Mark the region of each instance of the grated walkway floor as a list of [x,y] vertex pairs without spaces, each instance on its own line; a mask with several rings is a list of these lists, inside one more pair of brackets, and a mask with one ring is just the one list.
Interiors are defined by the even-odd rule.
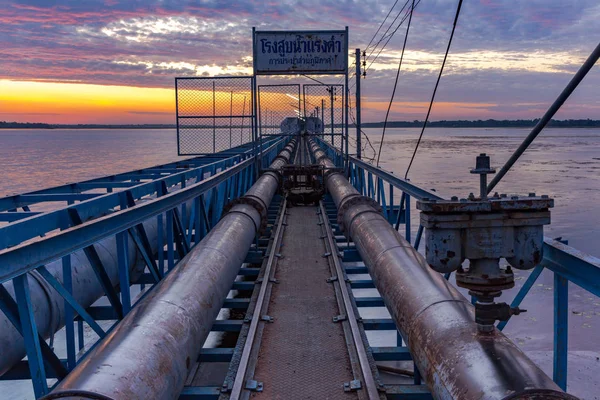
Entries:
[[332,321],[333,317],[339,314],[333,286],[325,280],[330,277],[327,259],[322,257],[325,251],[316,207],[289,207],[288,224],[283,235],[282,257],[277,264],[276,279],[280,282],[273,286],[268,314],[274,318],[274,322],[266,325],[262,339],[258,361],[254,376],[257,381],[264,382],[263,393],[254,393],[253,397],[265,399],[355,399],[357,394],[344,392],[342,384],[353,379],[342,326]]

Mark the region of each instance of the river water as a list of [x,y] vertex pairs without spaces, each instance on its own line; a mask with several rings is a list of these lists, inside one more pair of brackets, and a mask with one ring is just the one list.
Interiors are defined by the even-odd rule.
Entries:
[[[119,130],[115,129],[73,130],[56,129],[52,130],[0,130],[0,196],[9,195],[170,162],[178,159],[175,130]],[[547,194],[555,199],[555,207],[552,211],[552,224],[544,230],[547,236],[568,238],[569,244],[589,254],[600,256],[600,202],[596,196],[600,196],[600,129],[579,129],[557,128],[544,131],[497,187],[498,193],[521,194]],[[495,167],[500,167],[528,133],[527,129],[489,129],[431,128],[426,131],[409,175],[412,182],[436,191],[444,197],[456,196],[463,197],[478,190],[478,176],[469,173],[479,152],[489,154]],[[597,380],[600,369],[600,299],[570,284],[569,347],[569,391],[586,399],[595,399],[600,391]],[[545,270],[523,304],[530,312],[518,317],[518,323],[509,323],[504,331],[550,374],[552,370],[552,275]],[[381,155],[381,167],[403,177],[420,130],[408,129],[388,129]],[[364,129],[376,150],[380,141],[381,129]],[[528,272],[518,272],[517,288],[526,280]],[[377,337],[373,339],[381,345],[396,338]],[[505,297],[509,302],[518,289],[513,289]],[[373,152],[368,145],[364,156],[372,156]],[[374,295],[366,291],[356,291],[356,295]],[[370,318],[382,311],[372,310]]]

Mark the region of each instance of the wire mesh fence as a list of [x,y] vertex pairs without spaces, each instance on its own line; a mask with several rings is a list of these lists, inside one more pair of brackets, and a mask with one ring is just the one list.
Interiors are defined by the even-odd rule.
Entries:
[[252,77],[199,77],[197,78],[176,78],[177,125],[178,145],[178,155],[187,155],[208,154],[222,151],[252,141]]
[[258,109],[259,131],[261,135],[268,135],[284,133],[280,127],[285,118],[301,116],[300,89],[300,84],[278,84],[274,85],[258,85]]
[[323,122],[323,139],[338,148],[341,148],[344,131],[344,85],[340,84],[327,85],[323,84],[303,84],[303,100],[304,112],[306,117],[319,117]]

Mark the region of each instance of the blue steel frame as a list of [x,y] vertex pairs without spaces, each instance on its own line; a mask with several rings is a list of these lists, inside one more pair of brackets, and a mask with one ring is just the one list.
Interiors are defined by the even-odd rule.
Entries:
[[[12,279],[15,291],[14,298],[0,285],[0,308],[24,338],[27,361],[22,361],[4,375],[0,379],[31,379],[36,397],[40,397],[50,392],[46,379],[65,377],[87,354],[76,360],[75,335],[73,323],[66,323],[66,337],[67,359],[60,359],[37,331],[26,273],[36,270],[45,281],[65,299],[65,321],[77,321],[80,351],[83,347],[83,322],[87,323],[101,338],[108,333],[96,322],[102,320],[117,320],[113,327],[135,306],[131,298],[130,285],[137,284],[141,285],[157,283],[191,250],[218,221],[226,204],[244,194],[256,180],[256,163],[253,154],[256,143],[249,143],[211,156],[201,157],[142,170],[0,199],[1,215],[16,215],[22,218],[3,218],[10,224],[0,227],[0,284]],[[111,305],[84,308],[72,297],[71,254],[82,248],[101,283]],[[116,237],[120,287],[124,288],[119,295],[111,283],[93,244],[112,236]],[[148,273],[144,273],[137,282],[129,282],[128,251],[137,251],[144,259]],[[265,162],[271,162],[287,142],[287,138],[271,137],[260,144]],[[49,201],[67,201],[67,207],[43,213],[20,212],[15,209]],[[157,217],[158,253],[153,255],[142,222]],[[54,260],[62,260],[64,282],[59,282],[44,266]],[[80,192],[98,188],[106,188],[106,194]],[[128,248],[128,235],[132,237],[135,249]],[[164,213],[166,224],[166,239],[162,234]],[[193,395],[193,389],[187,389],[184,397]],[[113,188],[124,188],[119,192],[112,192]],[[194,205],[189,208],[184,205],[189,201]],[[195,391],[202,395],[204,389],[199,388]]]
[[[553,380],[566,392],[567,386],[568,324],[568,286],[569,282],[577,285],[600,298],[600,259],[582,252],[570,246],[565,242],[544,237],[544,253],[542,262],[532,270],[530,275],[511,303],[511,307],[519,306],[545,267],[554,274]],[[318,142],[337,166],[342,167],[347,162],[349,180],[360,193],[373,199],[381,205],[383,215],[398,230],[404,224],[404,237],[418,250],[424,229],[420,224],[415,237],[412,241],[411,232],[411,198],[421,199],[444,199],[433,191],[421,188],[408,181],[349,155],[346,160],[338,149],[331,147],[328,143],[317,137]],[[354,281],[353,287],[374,287],[371,282]],[[377,325],[381,329],[388,329],[394,323],[390,320]],[[393,195],[396,189],[401,195],[397,206]],[[498,323],[497,328],[502,330],[509,321]],[[361,259],[354,249],[356,261]],[[451,274],[445,274],[447,280]],[[400,337],[397,343],[401,344]]]

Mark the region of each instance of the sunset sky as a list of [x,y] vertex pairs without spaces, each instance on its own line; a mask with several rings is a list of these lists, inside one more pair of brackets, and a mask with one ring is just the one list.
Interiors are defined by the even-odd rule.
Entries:
[[[207,76],[251,73],[251,26],[267,29],[350,29],[350,48],[365,48],[394,1],[367,0],[243,1],[115,0],[93,1],[40,0],[22,1],[0,0],[0,121],[67,123],[175,123],[174,76]],[[596,0],[465,0],[448,62],[431,119],[539,118],[600,40],[600,3]],[[457,0],[423,0],[416,8],[391,120],[423,119],[449,35]],[[367,79],[363,81],[363,121],[382,121],[393,84],[404,33],[404,25],[369,69]],[[596,66],[556,118],[600,118],[600,69]],[[338,82],[326,77],[316,77],[327,82]]]

